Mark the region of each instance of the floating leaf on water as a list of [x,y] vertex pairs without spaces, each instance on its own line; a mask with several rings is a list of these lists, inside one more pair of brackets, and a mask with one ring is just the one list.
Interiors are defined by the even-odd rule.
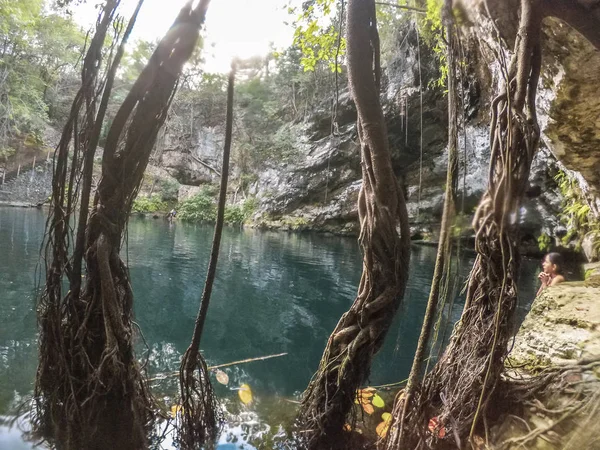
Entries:
[[372,399],[372,404],[375,406],[379,408],[383,408],[385,405],[384,400],[377,394],[375,394]]
[[373,405],[369,404],[362,404],[362,406],[365,412],[370,415],[374,413],[374,409]]
[[352,431],[352,428],[350,424],[346,423],[343,428],[343,430],[348,432]]
[[239,389],[238,392],[241,401],[246,405],[252,402],[252,394],[250,386],[247,384],[242,384]]
[[361,389],[357,391],[357,396],[364,398],[369,398],[373,397],[375,390],[374,392],[373,388],[364,388],[366,389]]
[[387,422],[391,422],[392,418],[392,415],[390,413],[386,412],[384,413],[383,413],[381,417],[382,417],[383,421]]
[[363,405],[372,403],[371,402],[371,398],[372,398],[374,394],[372,388],[367,388],[363,389],[359,389],[356,394],[355,403]]
[[377,425],[376,429],[376,433],[382,438],[385,438],[389,429],[391,420],[389,421],[384,420],[384,421]]
[[362,391],[371,393],[375,393],[376,391],[377,390],[373,387],[365,387],[367,388],[363,388]]
[[176,419],[177,413],[183,413],[183,407],[180,405],[173,405],[170,411],[172,418]]
[[371,399],[362,397],[360,398],[360,402],[362,405],[371,404]]
[[224,371],[217,369],[215,372],[217,381],[222,384],[224,385],[228,385],[229,381],[229,379],[228,375]]

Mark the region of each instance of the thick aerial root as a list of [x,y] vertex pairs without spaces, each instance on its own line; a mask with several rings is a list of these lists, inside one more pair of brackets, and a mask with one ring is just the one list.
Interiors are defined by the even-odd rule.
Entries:
[[[456,326],[448,347],[432,371],[416,391],[412,403],[396,402],[393,413],[394,418],[386,443],[386,449],[415,448],[443,448],[448,445],[461,447],[474,437],[486,416],[486,412],[498,385],[507,353],[513,315],[516,306],[519,259],[518,250],[518,232],[514,218],[517,214],[527,183],[532,160],[539,143],[539,130],[536,119],[534,102],[540,67],[540,33],[542,14],[538,0],[521,0],[521,22],[513,59],[509,68],[503,67],[507,85],[493,102],[490,142],[491,147],[490,178],[488,188],[481,201],[474,219],[476,260],[470,275],[464,311],[459,322]],[[404,409],[405,413],[404,435],[398,425]],[[427,428],[432,421],[441,425],[432,432]]]
[[362,172],[363,184],[359,195],[358,206],[361,231],[359,239],[363,252],[363,273],[356,298],[349,311],[343,315],[328,341],[319,368],[304,394],[297,423],[298,429],[296,447],[314,450],[343,449],[353,448],[353,443],[348,442],[349,434],[342,432],[347,416],[352,410],[357,390],[368,377],[373,357],[380,347],[403,297],[408,275],[410,239],[406,206],[392,167],[384,119],[379,101],[379,51],[374,2],[370,0],[349,0],[348,5],[348,56],[349,78],[359,117],[357,128],[361,144]]

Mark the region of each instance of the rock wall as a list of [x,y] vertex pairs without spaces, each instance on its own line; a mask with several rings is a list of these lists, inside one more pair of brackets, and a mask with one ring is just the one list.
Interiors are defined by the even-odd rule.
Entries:
[[221,155],[222,149],[221,136],[213,127],[201,127],[191,135],[180,136],[176,139],[167,133],[165,142],[158,142],[157,147],[164,147],[152,163],[165,169],[168,173],[182,184],[194,186],[217,182],[220,175]]
[[29,205],[34,206],[46,202],[51,194],[52,178],[52,161],[43,161],[37,164],[35,170],[27,170],[20,173],[18,177],[14,177],[8,182],[0,186],[0,203],[12,204],[25,206]]
[[[437,61],[430,50],[422,44],[420,55],[417,50],[417,32],[410,23],[397,32],[398,49],[384,69],[383,103],[395,171],[408,196],[408,208],[415,236],[435,235],[441,216],[447,159],[447,123],[446,100],[440,88],[431,87],[437,76]],[[299,147],[301,156],[296,164],[269,168],[262,173],[252,191],[260,199],[259,225],[276,227],[286,222],[286,217],[305,217],[304,227],[341,232],[355,232],[357,228],[356,199],[361,182],[359,152],[355,127],[356,114],[349,93],[341,95],[337,123],[340,134],[331,136],[331,110],[324,108],[310,117],[301,130]],[[460,165],[467,168],[460,181],[464,186],[464,212],[470,215],[486,187],[489,157],[487,106],[492,95],[485,90],[494,74],[490,72],[482,76],[474,74],[464,82],[467,101],[465,115],[468,119],[466,128],[460,136]],[[526,239],[533,242],[543,230],[550,235],[558,224],[556,217],[561,200],[552,177],[557,169],[556,160],[549,151],[543,150],[537,155],[531,178],[533,187],[521,213]],[[423,95],[421,100],[419,79],[423,79]],[[423,155],[421,164],[421,138]]]
[[[533,163],[527,195],[520,213],[524,243],[537,249],[537,237],[542,233],[559,238],[565,231],[558,219],[562,198],[554,177],[560,169],[577,178],[592,204],[599,205],[600,143],[600,96],[593,94],[597,89],[596,74],[600,73],[600,53],[576,32],[559,21],[546,19],[545,27],[544,67],[537,102],[542,138],[541,148]],[[437,63],[430,50],[421,43],[421,75],[415,28],[408,24],[397,32],[397,49],[384,68],[383,102],[395,170],[408,195],[408,205],[414,236],[435,235],[441,215],[447,157],[446,149],[447,137],[446,101],[441,91],[431,86],[437,74],[435,67]],[[292,218],[305,218],[301,227],[340,232],[355,232],[357,228],[356,198],[360,185],[360,164],[355,126],[356,112],[346,91],[341,96],[337,123],[340,133],[331,136],[331,111],[327,106],[316,112],[300,127],[299,148],[300,156],[295,164],[265,168],[252,190],[261,203],[256,223],[267,227],[285,226]],[[493,36],[493,24],[478,15],[472,22],[478,25],[467,29],[467,48],[470,72],[462,84],[466,94],[465,116],[468,122],[460,137],[460,165],[467,168],[460,181],[464,188],[464,213],[471,214],[486,186],[489,160],[489,105],[501,80],[500,68],[490,49],[497,43],[480,41],[481,36]],[[421,105],[419,74],[423,81],[422,145],[423,159],[420,163]],[[511,54],[504,45],[501,49],[509,59]]]

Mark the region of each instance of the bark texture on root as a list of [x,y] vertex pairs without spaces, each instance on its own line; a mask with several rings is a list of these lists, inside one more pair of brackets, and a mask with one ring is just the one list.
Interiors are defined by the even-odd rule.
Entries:
[[[462,448],[473,435],[484,417],[503,370],[517,297],[516,281],[518,277],[519,257],[517,250],[518,232],[516,217],[527,183],[532,160],[539,143],[539,131],[535,110],[535,97],[541,62],[540,31],[542,16],[539,0],[522,0],[520,24],[513,57],[509,67],[505,67],[505,85],[503,91],[493,100],[490,143],[491,153],[489,185],[478,207],[473,223],[476,234],[477,257],[469,278],[465,308],[447,349],[430,374],[426,376],[421,389],[409,406],[404,433],[401,437],[397,423],[403,407],[403,401],[396,402],[394,409],[394,420],[386,441],[386,449],[412,448],[442,448],[448,445]],[[445,432],[428,432],[428,421],[435,416]]]
[[[78,259],[68,257],[66,244],[55,246],[40,307],[40,359],[35,392],[38,426],[57,448],[70,450],[114,448],[132,450],[147,448],[155,417],[154,404],[146,383],[143,369],[139,366],[133,350],[134,324],[132,318],[133,297],[127,268],[119,255],[128,217],[158,132],[164,121],[183,65],[189,58],[196,45],[208,2],[204,1],[193,11],[190,3],[183,9],[170,30],[160,43],[120,108],[109,131],[102,162],[102,175],[84,234],[82,255],[86,265],[86,277],[82,290],[81,275],[73,280],[72,262]],[[71,196],[72,181],[67,184],[59,172],[53,184],[53,211],[56,222],[49,232],[50,240],[56,243],[56,236],[68,243],[66,229],[68,221],[64,213],[65,197]],[[70,277],[70,292],[62,298],[61,283],[64,272]],[[64,172],[68,153],[57,154],[57,167]]]
[[410,241],[406,204],[392,168],[386,128],[379,98],[380,67],[379,62],[379,43],[376,24],[375,3],[371,0],[349,0],[347,11],[348,34],[347,39],[349,81],[358,112],[358,130],[361,147],[362,173],[363,184],[359,196],[358,205],[361,230],[359,240],[363,253],[363,272],[355,301],[348,312],[343,315],[329,339],[318,370],[304,394],[297,425],[300,430],[298,447],[310,449],[350,448],[344,438],[343,427],[354,403],[357,390],[368,377],[373,356],[379,350],[404,294],[408,276]]

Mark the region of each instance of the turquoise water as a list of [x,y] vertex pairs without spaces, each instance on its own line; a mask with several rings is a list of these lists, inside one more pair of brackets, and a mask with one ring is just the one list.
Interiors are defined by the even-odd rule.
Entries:
[[[361,271],[360,253],[355,239],[312,233],[265,232],[230,228],[224,231],[217,278],[201,347],[210,366],[269,354],[288,353],[283,357],[224,368],[230,379],[229,386],[217,385],[217,393],[232,416],[231,426],[223,436],[222,442],[236,438],[239,445],[247,441],[255,444],[276,434],[281,423],[294,414],[292,402],[306,386],[318,364],[328,336],[353,300]],[[175,378],[160,376],[178,369],[179,360],[190,341],[212,239],[212,227],[136,218],[131,221],[123,256],[129,263],[135,298],[135,316],[147,343],[147,348],[139,341],[139,358],[147,358],[150,375],[161,379],[152,382],[156,393],[169,406],[177,385]],[[36,366],[36,333],[35,300],[36,271],[45,222],[44,211],[0,208],[0,417],[14,414],[14,407],[31,392]],[[370,384],[379,385],[403,380],[408,375],[432,276],[435,248],[414,247],[407,295],[381,352],[374,361]],[[538,261],[525,261],[522,268],[520,317],[524,315],[534,295]],[[251,387],[255,400],[250,407],[241,407],[236,390],[243,382]],[[0,426],[0,449],[17,448],[15,432]],[[457,320],[463,303],[457,300],[451,313],[452,320]],[[463,278],[472,262],[472,257],[465,257],[462,262]]]

